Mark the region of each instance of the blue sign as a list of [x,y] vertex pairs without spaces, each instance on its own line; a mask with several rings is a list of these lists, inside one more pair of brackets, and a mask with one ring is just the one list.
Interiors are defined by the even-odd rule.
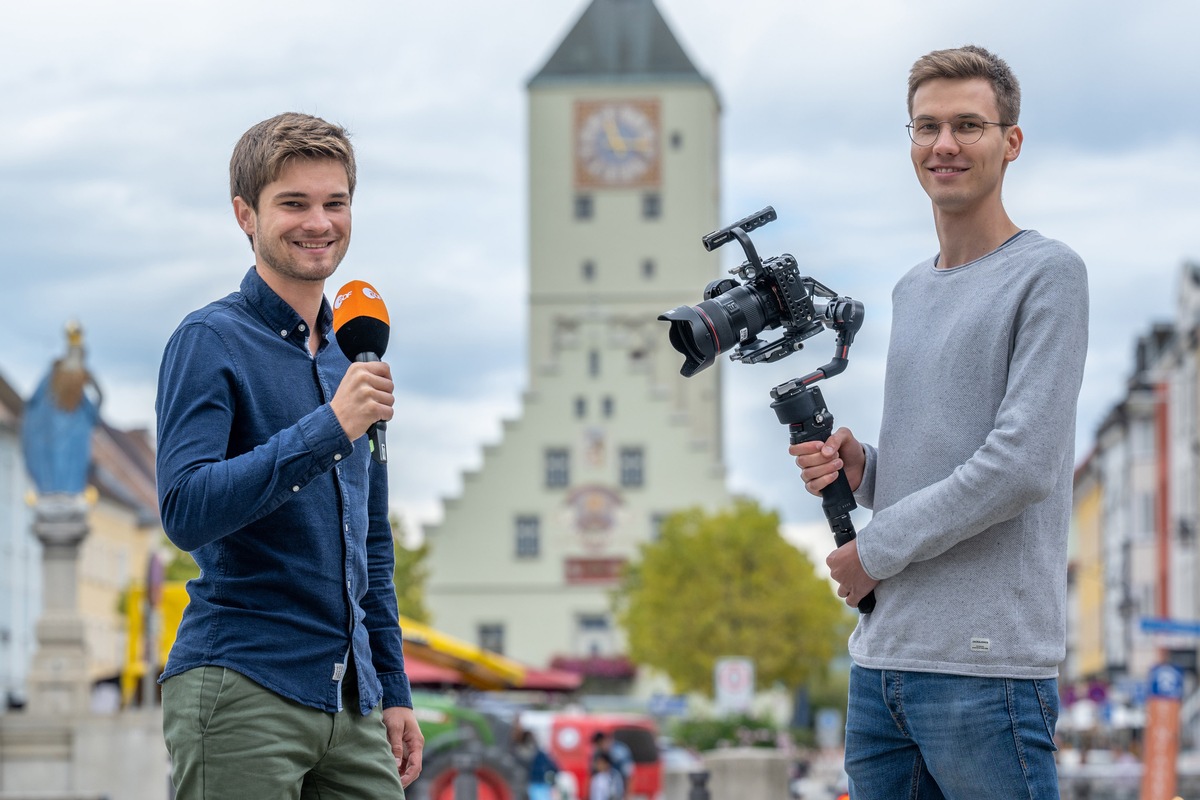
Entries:
[[659,717],[676,717],[685,716],[687,712],[687,697],[683,695],[673,695],[653,694],[647,702],[647,710],[651,715]]
[[1141,632],[1155,634],[1164,634],[1195,637],[1200,638],[1200,621],[1190,621],[1170,619],[1144,617],[1140,619]]
[[1174,700],[1182,700],[1184,688],[1184,680],[1182,671],[1173,665],[1161,664],[1151,668],[1149,677],[1150,689],[1150,697],[1164,698]]

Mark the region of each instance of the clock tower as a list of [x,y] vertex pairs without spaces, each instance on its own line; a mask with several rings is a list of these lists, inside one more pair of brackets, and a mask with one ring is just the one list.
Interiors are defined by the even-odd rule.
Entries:
[[651,0],[592,0],[544,65],[529,81],[529,292],[528,381],[519,418],[505,422],[502,442],[485,447],[482,468],[464,475],[462,495],[445,501],[443,522],[426,530],[431,549],[427,600],[439,629],[539,667],[568,660],[620,673],[624,642],[611,613],[610,593],[618,584],[623,565],[638,556],[638,545],[655,539],[661,521],[673,511],[698,506],[712,511],[728,504],[721,438],[720,369],[708,370],[688,380],[678,374],[683,358],[672,349],[659,314],[678,305],[699,303],[704,286],[719,275],[717,256],[705,252],[700,237],[719,227],[719,102],[712,84],[699,73]]

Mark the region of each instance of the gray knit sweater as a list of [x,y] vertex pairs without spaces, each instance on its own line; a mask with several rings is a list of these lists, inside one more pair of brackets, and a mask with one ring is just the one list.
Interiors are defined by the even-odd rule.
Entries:
[[1053,678],[1065,653],[1067,550],[1072,491],[1076,409],[1087,347],[1088,291],[1085,264],[1068,246],[1028,230],[985,257],[954,269],[937,269],[932,258],[905,274],[893,291],[893,316],[879,448],[867,447],[867,466],[856,499],[875,513],[857,538],[860,557],[867,572],[879,580],[876,611],[862,617],[850,640],[851,657],[862,667],[1018,678]]

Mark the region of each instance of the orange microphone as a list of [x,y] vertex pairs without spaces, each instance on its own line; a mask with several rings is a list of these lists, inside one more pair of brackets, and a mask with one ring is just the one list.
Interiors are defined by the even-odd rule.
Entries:
[[[333,302],[333,328],[339,347],[349,360],[363,362],[379,362],[387,347],[390,331],[390,321],[386,307],[380,295],[369,283],[356,280],[348,283],[339,290]],[[368,435],[372,457],[379,463],[386,463],[386,421],[380,420],[369,428]]]

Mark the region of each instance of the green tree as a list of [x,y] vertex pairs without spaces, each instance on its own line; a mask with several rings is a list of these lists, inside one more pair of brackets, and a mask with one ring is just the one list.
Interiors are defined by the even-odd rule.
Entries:
[[168,559],[164,566],[164,579],[168,581],[187,581],[199,577],[200,570],[190,553],[181,550],[164,538],[164,548],[168,554]]
[[718,658],[729,656],[744,656],[754,660],[757,683],[763,687],[779,683],[793,689],[823,675],[827,665],[844,646],[851,617],[826,580],[817,575],[809,558],[781,536],[778,514],[762,510],[755,502],[742,499],[731,508],[711,515],[697,509],[677,513],[664,520],[659,540],[640,546],[640,559],[628,566],[616,596],[617,618],[627,633],[632,660],[666,672],[679,691],[713,694],[713,669]]
[[420,622],[427,623],[431,622],[431,614],[425,603],[425,588],[429,573],[427,562],[429,551],[429,544],[425,542],[414,548],[407,547],[404,543],[406,537],[402,521],[393,514],[390,519],[394,543],[395,559],[395,568],[393,577],[400,614]]

